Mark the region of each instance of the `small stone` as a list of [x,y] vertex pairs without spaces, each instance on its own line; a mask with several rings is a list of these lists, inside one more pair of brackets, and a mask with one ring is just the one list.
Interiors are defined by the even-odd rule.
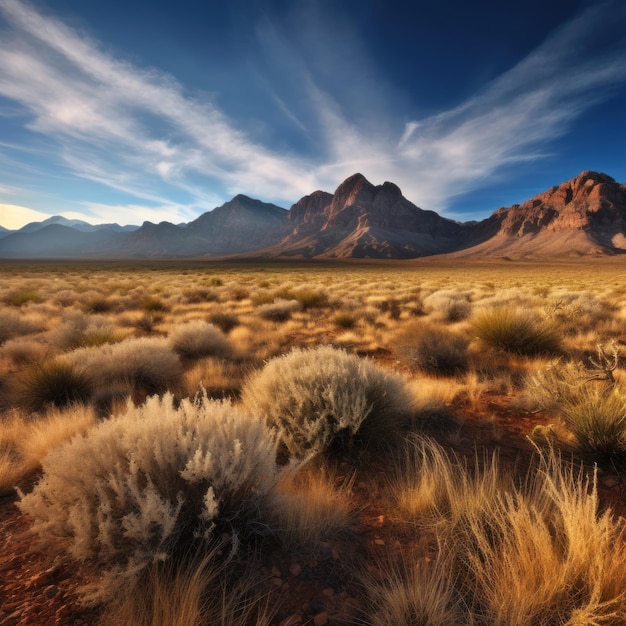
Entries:
[[378,521],[381,526],[384,525],[385,520],[385,516],[384,515],[380,515],[378,519]]
[[271,576],[274,577],[281,577],[282,575],[281,571],[280,570],[277,566],[273,566],[271,569]]
[[610,489],[614,487],[619,484],[619,481],[617,480],[613,477],[608,477],[604,479],[603,479],[602,483],[605,488]]
[[300,564],[296,562],[292,563],[289,569],[290,572],[292,576],[297,577],[301,574],[302,570],[302,568]]
[[325,588],[322,592],[325,597],[333,597],[335,593],[334,589],[330,588]]
[[383,546],[385,545],[385,541],[384,540],[380,538],[376,538],[374,541],[375,546],[376,545]]
[[328,623],[329,619],[328,612],[324,611],[315,616],[313,620],[313,622],[314,626],[324,626]]
[[324,607],[322,603],[318,600],[317,599],[314,599],[310,600],[309,605],[311,609],[314,613],[318,613],[322,611]]
[[281,578],[277,577],[272,577],[271,580],[272,585],[279,587],[283,584],[283,580]]

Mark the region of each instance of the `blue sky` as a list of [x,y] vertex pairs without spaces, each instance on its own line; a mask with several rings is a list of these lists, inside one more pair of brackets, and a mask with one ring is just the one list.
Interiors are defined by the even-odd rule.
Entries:
[[462,221],[486,217],[497,208],[520,202],[587,169],[603,171],[626,183],[626,4],[621,0],[527,0],[522,3],[413,0],[252,0],[159,2],[143,0],[0,0],[0,225],[12,228],[56,213],[93,222],[188,221],[241,193],[287,207],[318,188],[332,192],[343,179],[359,170],[374,184],[393,180],[416,205]]

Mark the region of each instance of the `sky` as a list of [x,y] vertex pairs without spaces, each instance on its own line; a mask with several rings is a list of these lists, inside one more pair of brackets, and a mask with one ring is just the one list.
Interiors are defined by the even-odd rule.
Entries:
[[95,223],[187,222],[242,193],[286,208],[319,188],[331,192],[347,177],[359,171],[375,184],[392,180],[415,205],[461,221],[485,218],[498,208],[521,202],[588,169],[604,172],[626,183],[626,3],[622,0],[526,0],[517,4],[493,0],[227,0],[0,0],[0,225],[11,229],[58,214]]

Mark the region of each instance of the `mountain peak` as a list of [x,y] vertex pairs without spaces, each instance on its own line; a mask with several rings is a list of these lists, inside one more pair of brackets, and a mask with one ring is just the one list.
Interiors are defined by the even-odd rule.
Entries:
[[577,176],[571,180],[572,186],[576,186],[585,185],[588,181],[592,181],[596,183],[611,183],[616,184],[616,181],[610,176],[606,174],[594,171],[588,170],[584,170]]

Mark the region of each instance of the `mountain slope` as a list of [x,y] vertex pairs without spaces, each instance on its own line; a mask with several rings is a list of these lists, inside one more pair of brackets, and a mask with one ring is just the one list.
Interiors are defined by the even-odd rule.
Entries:
[[551,188],[520,205],[500,209],[479,225],[484,228],[489,223],[494,232],[486,241],[456,254],[456,256],[507,256],[512,258],[557,257],[613,254],[626,251],[626,186],[618,183],[608,175],[590,171],[585,171],[576,177]]

